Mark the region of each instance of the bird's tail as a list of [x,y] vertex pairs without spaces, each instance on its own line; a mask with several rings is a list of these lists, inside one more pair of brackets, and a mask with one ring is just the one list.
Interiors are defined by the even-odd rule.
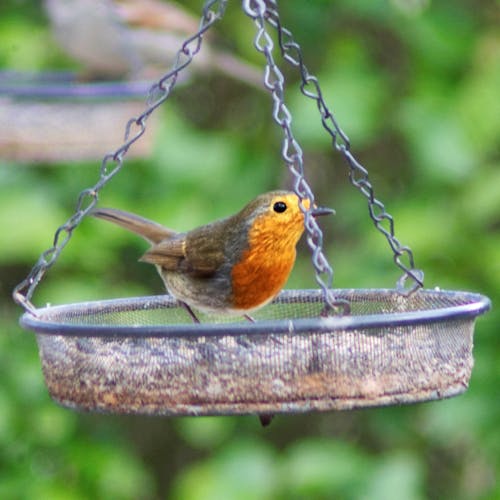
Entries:
[[109,221],[139,235],[151,243],[158,243],[163,240],[170,238],[177,233],[157,223],[128,212],[122,211],[117,209],[105,208],[98,208],[91,211],[89,215]]

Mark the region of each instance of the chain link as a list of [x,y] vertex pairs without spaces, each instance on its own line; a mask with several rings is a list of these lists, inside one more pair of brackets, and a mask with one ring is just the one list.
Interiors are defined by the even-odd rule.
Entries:
[[75,229],[94,207],[97,203],[100,190],[122,169],[125,157],[129,149],[146,131],[146,120],[169,96],[177,81],[179,73],[192,62],[193,58],[200,50],[204,33],[216,22],[222,18],[226,9],[227,0],[207,0],[204,5],[198,31],[185,41],[177,53],[171,70],[153,85],[149,92],[145,111],[137,117],[130,119],[126,126],[124,143],[113,152],[105,155],[102,161],[100,169],[100,176],[95,185],[82,191],[78,197],[74,214],[56,230],[52,246],[43,252],[25,279],[17,285],[13,292],[13,300],[27,311],[36,317],[36,309],[30,300],[37,286],[49,268],[56,262],[64,248],[70,240]]
[[[370,217],[378,231],[385,236],[392,251],[395,264],[402,270],[403,274],[397,283],[397,288],[402,294],[409,295],[423,286],[424,272],[415,268],[413,253],[409,247],[401,244],[395,236],[394,221],[393,217],[387,212],[383,203],[375,197],[373,188],[369,180],[368,171],[355,159],[350,150],[350,141],[338,124],[333,114],[329,109],[325,101],[317,78],[310,74],[304,63],[301,49],[299,45],[294,39],[292,33],[281,25],[276,0],[256,1],[245,1],[243,3],[258,4],[259,18],[264,18],[277,31],[278,43],[283,58],[291,65],[299,69],[301,80],[300,89],[303,95],[315,101],[321,116],[322,125],[331,137],[333,148],[342,154],[348,165],[350,182],[356,187],[367,200]],[[410,280],[409,286],[405,283]]]
[[[264,78],[264,85],[271,93],[273,101],[273,120],[283,129],[282,157],[294,179],[294,190],[300,199],[308,199],[312,208],[314,204],[314,195],[311,188],[305,178],[304,171],[303,151],[292,133],[292,116],[285,103],[284,92],[285,78],[273,58],[274,43],[272,38],[266,30],[267,5],[263,0],[243,0],[243,10],[256,23],[257,31],[254,40],[255,48],[264,55],[266,62]],[[325,304],[324,315],[330,310],[345,314],[349,312],[349,304],[345,301],[336,299],[331,290],[333,279],[333,270],[323,252],[323,234],[315,219],[301,201],[299,206],[305,215],[305,225],[308,245],[312,253],[312,260],[315,271],[315,278],[323,293]]]

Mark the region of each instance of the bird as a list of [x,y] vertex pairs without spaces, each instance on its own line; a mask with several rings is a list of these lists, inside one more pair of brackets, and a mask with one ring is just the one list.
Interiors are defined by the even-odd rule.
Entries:
[[181,303],[196,324],[200,322],[193,309],[210,314],[226,314],[243,316],[253,322],[250,314],[270,302],[283,288],[293,268],[296,257],[296,246],[305,229],[305,216],[299,204],[314,217],[335,213],[331,208],[318,207],[307,198],[301,200],[293,191],[275,190],[257,196],[237,213],[185,232],[178,232],[135,214],[112,208],[95,208],[89,213],[94,217],[109,221],[143,237],[151,246],[139,260],[156,266],[168,292]]
[[[83,70],[79,77],[84,80],[108,80],[121,79],[134,80],[158,78],[173,61],[184,40],[194,35],[199,30],[199,18],[182,5],[170,1],[150,0],[44,0],[45,9],[54,38],[64,52],[82,65]],[[217,48],[208,33],[203,48],[193,60],[192,68],[204,74],[216,71],[258,89],[263,90],[263,80],[262,71],[250,62],[239,57],[226,50]]]

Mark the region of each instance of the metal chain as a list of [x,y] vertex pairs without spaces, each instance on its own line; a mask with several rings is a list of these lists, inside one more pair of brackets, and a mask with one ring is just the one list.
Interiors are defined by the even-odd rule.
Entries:
[[[302,149],[295,138],[292,131],[292,117],[284,98],[284,76],[276,64],[273,55],[274,43],[270,35],[266,30],[265,20],[267,7],[264,0],[243,0],[243,11],[253,20],[257,27],[257,33],[254,39],[254,44],[257,50],[265,56],[266,62],[264,80],[264,85],[271,93],[273,101],[273,120],[282,128],[284,135],[282,143],[282,157],[294,179],[294,190],[300,199],[308,199],[312,208],[314,204],[314,195],[304,175],[304,165]],[[346,301],[336,299],[331,289],[333,280],[333,270],[323,252],[323,234],[315,219],[301,201],[299,206],[305,215],[305,225],[307,236],[307,242],[312,254],[312,260],[315,271],[315,278],[323,293],[326,307],[322,314],[327,314],[328,310],[345,314],[349,313],[349,305]]]
[[105,155],[102,161],[100,169],[100,177],[95,185],[82,191],[78,197],[74,214],[56,230],[52,246],[43,252],[25,279],[17,285],[13,292],[13,299],[27,311],[36,317],[36,309],[31,300],[34,291],[49,268],[56,262],[62,251],[69,241],[75,229],[88,214],[97,203],[100,190],[122,169],[125,157],[129,149],[146,131],[146,120],[169,96],[177,81],[179,73],[192,62],[193,58],[200,50],[204,33],[216,22],[222,18],[226,9],[227,0],[207,0],[204,5],[198,31],[185,41],[177,53],[171,70],[159,79],[150,89],[145,111],[140,115],[129,120],[126,126],[124,143],[113,152]]
[[[409,295],[423,287],[424,272],[415,268],[413,253],[409,247],[400,243],[395,234],[393,217],[387,212],[383,203],[375,197],[373,188],[369,180],[368,171],[355,158],[351,152],[349,139],[340,127],[325,101],[317,78],[309,73],[304,63],[300,46],[294,39],[292,33],[281,25],[277,8],[277,0],[267,0],[265,1],[244,2],[245,5],[249,3],[254,5],[254,11],[259,13],[259,17],[264,16],[267,22],[277,30],[279,47],[283,58],[291,65],[299,69],[301,78],[300,89],[303,95],[315,101],[321,116],[321,121],[324,128],[332,138],[332,147],[342,154],[348,165],[350,182],[357,188],[368,201],[369,215],[378,231],[385,236],[392,251],[395,264],[402,270],[403,274],[397,283],[397,288],[401,294]],[[409,278],[410,284],[405,283]]]
[[[307,97],[316,100],[323,126],[332,137],[332,146],[343,155],[349,165],[350,182],[367,198],[370,216],[378,230],[385,235],[394,254],[395,264],[405,272],[398,284],[401,291],[410,293],[423,286],[423,272],[414,268],[413,252],[397,240],[394,233],[394,221],[381,202],[375,198],[373,189],[368,179],[368,171],[351,155],[349,139],[340,128],[325,102],[317,79],[309,73],[303,62],[300,46],[295,42],[290,31],[281,26],[275,0],[243,0],[243,8],[246,14],[253,19],[259,30],[255,38],[255,47],[266,57],[266,65],[264,82],[267,89],[271,91],[273,99],[273,118],[282,128],[285,134],[282,145],[282,156],[295,180],[294,188],[299,197],[308,199],[313,205],[314,195],[304,176],[303,153],[292,132],[290,112],[284,103],[284,78],[272,55],[274,44],[266,28],[266,21],[277,30],[279,46],[284,59],[293,66],[299,68],[301,76],[301,92]],[[214,23],[223,17],[228,0],[206,0],[198,31],[184,42],[177,54],[172,69],[150,88],[146,110],[137,117],[130,119],[126,126],[124,143],[103,158],[100,169],[100,177],[95,185],[82,191],[78,197],[74,214],[56,230],[52,246],[42,253],[28,275],[13,291],[13,299],[28,312],[36,316],[36,309],[31,302],[32,295],[47,271],[57,260],[70,239],[74,230],[97,203],[100,190],[122,169],[124,160],[129,148],[146,132],[146,120],[169,96],[177,81],[179,73],[192,62],[193,57],[200,51],[203,35]],[[336,311],[348,312],[348,304],[335,299],[331,290],[333,271],[322,251],[323,235],[315,220],[301,202],[301,208],[305,214],[305,225],[317,281],[323,292],[327,306]],[[406,291],[404,283],[410,277],[414,284]],[[406,256],[408,264],[402,262]]]

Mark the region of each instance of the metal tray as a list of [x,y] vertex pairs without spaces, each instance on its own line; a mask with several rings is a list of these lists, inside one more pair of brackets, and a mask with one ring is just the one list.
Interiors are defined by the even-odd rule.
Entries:
[[457,291],[421,290],[408,297],[387,289],[334,290],[335,296],[351,303],[351,315],[320,317],[324,299],[318,290],[288,290],[255,315],[255,324],[241,318],[201,316],[202,324],[193,324],[184,310],[170,295],[90,302],[38,309],[36,317],[26,312],[21,319],[22,326],[36,333],[45,380],[52,398],[63,406],[91,411],[159,415],[269,414],[348,409],[424,401],[454,396],[467,390],[473,364],[472,351],[475,318],[490,308],[490,299],[481,295]]

